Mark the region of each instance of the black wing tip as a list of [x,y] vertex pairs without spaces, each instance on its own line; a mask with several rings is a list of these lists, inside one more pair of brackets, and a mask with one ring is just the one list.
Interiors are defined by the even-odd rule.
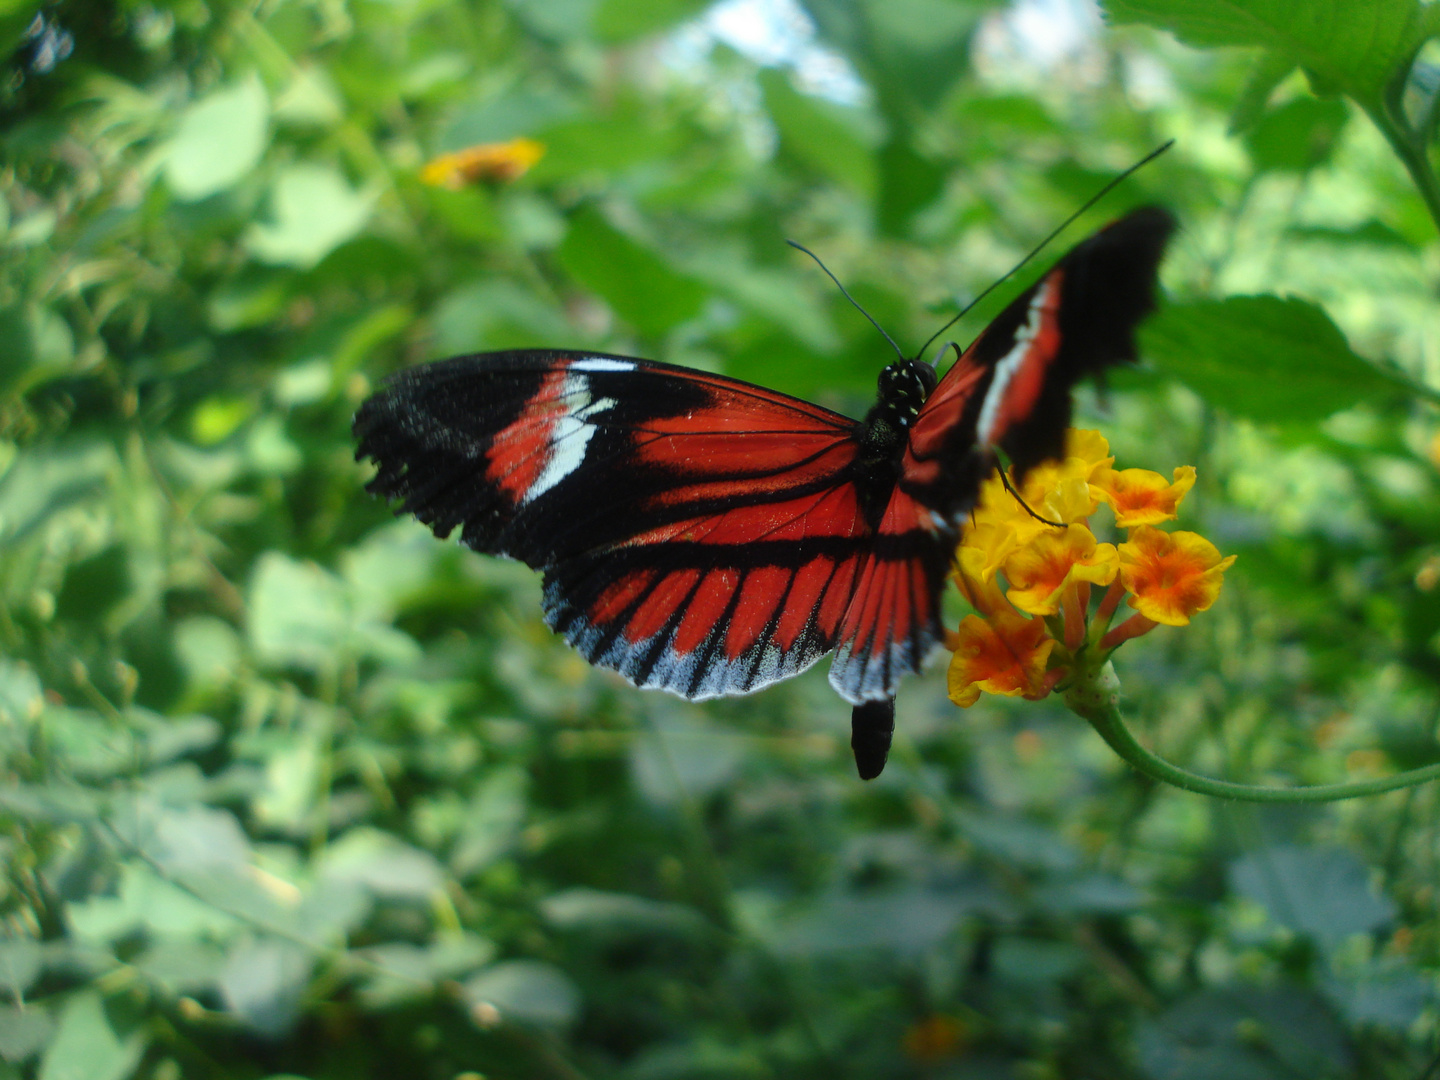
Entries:
[[878,778],[886,764],[893,737],[895,714],[895,698],[891,696],[883,699],[866,701],[854,706],[852,710],[852,734],[851,745],[859,777],[866,781]]

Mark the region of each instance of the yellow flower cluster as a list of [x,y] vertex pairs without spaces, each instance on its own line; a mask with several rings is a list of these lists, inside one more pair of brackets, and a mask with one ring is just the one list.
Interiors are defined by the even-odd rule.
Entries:
[[[1005,487],[998,473],[987,480],[959,548],[955,579],[962,594],[976,613],[965,618],[947,644],[954,653],[949,670],[950,699],[964,708],[974,703],[982,692],[1041,699],[1065,679],[1082,647],[1108,653],[1121,643],[1161,624],[1179,626],[1214,603],[1233,556],[1222,558],[1212,543],[1193,532],[1164,532],[1155,525],[1176,518],[1179,504],[1196,480],[1193,466],[1176,468],[1171,479],[1143,469],[1115,470],[1106,440],[1095,431],[1069,430],[1064,459],[1037,467],[1027,475],[1020,493],[1039,521]],[[1098,541],[1087,522],[1102,503],[1112,509],[1117,527],[1128,530],[1127,540],[1117,545]],[[1109,625],[1126,594],[1135,614],[1114,628]],[[1092,612],[1091,586],[1109,587]]]

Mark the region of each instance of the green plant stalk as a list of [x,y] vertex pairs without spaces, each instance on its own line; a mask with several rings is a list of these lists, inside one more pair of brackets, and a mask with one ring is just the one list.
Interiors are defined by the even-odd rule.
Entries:
[[1368,781],[1286,788],[1244,784],[1214,779],[1190,772],[1160,758],[1142,746],[1125,724],[1119,710],[1119,681],[1111,664],[1106,661],[1080,672],[1064,694],[1066,704],[1089,723],[1114,751],[1133,768],[1152,779],[1200,794],[1226,799],[1263,803],[1304,803],[1327,802],[1373,795],[1414,786],[1440,777],[1440,763]]

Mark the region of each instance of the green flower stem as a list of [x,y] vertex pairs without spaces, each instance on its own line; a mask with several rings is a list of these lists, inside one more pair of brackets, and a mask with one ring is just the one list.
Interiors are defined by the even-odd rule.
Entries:
[[1109,661],[1081,671],[1063,695],[1067,705],[1090,723],[1111,748],[1132,767],[1150,778],[1193,792],[1225,799],[1269,803],[1329,802],[1377,794],[1414,786],[1440,777],[1440,763],[1368,781],[1288,788],[1281,788],[1235,783],[1201,776],[1169,763],[1143,747],[1123,722],[1118,706],[1119,681]]

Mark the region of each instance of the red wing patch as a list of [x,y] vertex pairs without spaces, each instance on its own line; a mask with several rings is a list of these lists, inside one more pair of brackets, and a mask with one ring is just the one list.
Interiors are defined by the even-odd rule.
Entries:
[[858,572],[854,595],[845,613],[829,677],[833,688],[852,704],[889,698],[901,675],[917,671],[941,635],[939,601],[955,541],[954,533],[937,525],[931,512],[900,489],[893,495],[872,546]]
[[1011,347],[995,364],[993,377],[987,391],[977,424],[976,441],[985,449],[999,444],[1014,423],[1031,415],[1038,401],[1049,371],[1061,345],[1059,315],[1065,271],[1058,266],[1039,283],[1027,307],[1026,320],[1017,333]]

